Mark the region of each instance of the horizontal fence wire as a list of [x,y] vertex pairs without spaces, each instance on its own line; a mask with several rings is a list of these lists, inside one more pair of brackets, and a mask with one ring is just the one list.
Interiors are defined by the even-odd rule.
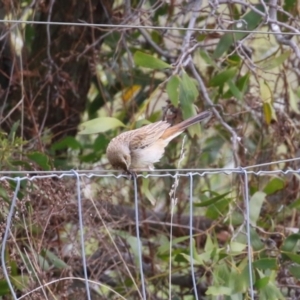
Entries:
[[[261,176],[279,174],[287,175],[288,174],[299,174],[300,169],[290,169],[284,170],[279,168],[272,170],[262,170],[254,171],[250,169],[268,167],[273,166],[272,168],[281,164],[282,164],[300,161],[300,157],[296,157],[297,158],[279,160],[265,163],[252,165],[244,167],[241,166],[236,168],[206,168],[178,169],[163,169],[147,170],[146,174],[141,173],[137,173],[137,178],[142,177],[142,178],[157,177],[170,177],[174,178],[179,176],[186,177],[190,176],[189,173],[193,173],[193,176],[198,175],[202,176],[212,174],[224,174],[228,175],[233,174],[244,174]],[[99,170],[88,170],[85,169],[81,170],[60,170],[44,171],[36,170],[32,171],[20,170],[0,170],[0,180],[17,180],[15,176],[19,176],[19,180],[29,180],[58,177],[56,178],[71,177],[76,177],[76,176],[89,178],[94,177],[110,177],[118,179],[119,178],[127,178],[129,177],[117,170],[107,170],[103,169]]]
[[[241,33],[250,34],[250,33],[266,35],[275,35],[279,33],[277,32],[265,30],[253,30],[233,29],[211,28],[192,28],[173,26],[158,26],[144,25],[122,24],[109,24],[89,23],[81,22],[83,23],[75,22],[55,22],[51,21],[49,22],[45,21],[19,20],[0,20],[0,23],[19,24],[40,25],[63,26],[68,26],[91,27],[103,28],[124,29],[122,30],[131,29],[142,29],[163,30],[190,31],[208,33],[217,33],[215,32],[224,33]],[[294,32],[281,32],[280,35],[287,36],[300,36],[300,31],[293,27]]]
[[[251,299],[254,299],[253,280],[252,276],[253,272],[252,267],[250,228],[249,194],[248,181],[248,175],[262,176],[280,174],[286,175],[289,174],[299,174],[300,170],[295,170],[291,169],[285,170],[278,169],[253,171],[252,168],[260,168],[285,162],[299,160],[300,158],[285,160],[265,164],[246,167],[217,169],[192,169],[186,170],[182,169],[166,170],[156,170],[148,173],[138,174],[133,179],[134,199],[136,227],[136,234],[138,242],[139,268],[141,284],[141,289],[139,293],[142,299],[147,299],[146,286],[143,269],[142,258],[141,238],[139,230],[140,225],[139,210],[138,187],[137,178],[161,178],[168,177],[177,179],[181,177],[188,177],[189,181],[190,229],[189,227],[190,250],[191,272],[192,279],[195,292],[195,298],[199,299],[197,293],[197,281],[195,277],[193,258],[194,257],[193,248],[193,189],[194,191],[193,179],[197,176],[220,174],[228,175],[237,174],[242,176],[244,184],[243,199],[244,197],[245,210],[244,214],[248,247],[248,265],[250,293]],[[6,222],[5,230],[2,241],[1,260],[4,276],[8,283],[12,295],[14,299],[18,299],[14,290],[6,265],[5,252],[6,254],[6,245],[10,235],[13,217],[21,181],[31,181],[49,178],[75,178],[76,182],[76,193],[78,206],[80,239],[81,247],[82,260],[87,297],[87,299],[91,299],[84,242],[84,225],[82,213],[82,201],[81,184],[80,180],[84,178],[113,178],[117,180],[123,178],[129,178],[127,175],[121,174],[116,171],[72,170],[67,171],[0,171],[0,181],[15,181],[16,185]]]
[[[246,174],[259,176],[276,175],[300,174],[300,169],[295,170],[291,169],[285,170],[269,170],[251,171],[244,168],[238,169],[221,169],[217,170],[209,169],[194,169],[192,172],[191,170],[184,172],[184,170],[177,171],[178,173],[174,170],[174,174],[165,172],[165,170],[160,173],[155,172],[147,174],[137,174],[136,178],[162,178],[167,177],[174,178],[179,177],[200,176],[220,174],[228,175],[237,174],[241,175]],[[31,175],[38,172],[26,172],[24,173],[16,171],[14,172],[8,172],[11,176],[6,175],[0,176],[0,181],[7,180],[11,180],[18,181],[16,180],[25,181],[27,180],[32,181],[37,179],[56,178],[61,179],[67,177],[75,177],[74,172],[81,178],[91,178],[95,177],[104,178],[113,178],[117,179],[124,178],[128,178],[128,175],[122,174],[117,175],[113,173],[109,172],[85,171],[86,172],[72,170],[72,171],[59,172],[53,171],[46,174],[41,170],[40,175]],[[28,175],[22,176],[21,175],[27,174]]]

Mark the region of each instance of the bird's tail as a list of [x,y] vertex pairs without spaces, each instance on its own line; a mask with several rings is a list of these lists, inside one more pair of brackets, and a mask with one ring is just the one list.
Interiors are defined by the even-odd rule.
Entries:
[[212,112],[210,111],[206,111],[202,112],[177,124],[166,129],[162,136],[162,138],[169,141],[176,137],[176,136],[180,134],[186,129],[190,126],[202,121],[212,116]]

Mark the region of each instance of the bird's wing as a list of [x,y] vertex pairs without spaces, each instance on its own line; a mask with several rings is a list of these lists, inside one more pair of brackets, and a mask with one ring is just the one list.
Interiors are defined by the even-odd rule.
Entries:
[[166,129],[170,127],[170,124],[164,121],[160,121],[142,127],[133,131],[132,132],[131,138],[129,146],[130,150],[142,149],[147,147],[151,145],[159,139],[165,131]]

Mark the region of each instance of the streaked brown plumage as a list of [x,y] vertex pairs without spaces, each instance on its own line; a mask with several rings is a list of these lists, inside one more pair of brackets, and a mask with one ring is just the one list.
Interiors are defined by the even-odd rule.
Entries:
[[171,140],[183,132],[187,128],[192,125],[210,117],[213,114],[209,111],[204,111],[199,114],[173,126],[165,121],[156,122],[137,129],[125,132],[112,139],[109,144],[106,151],[107,157],[112,166],[117,169],[121,169],[131,174],[134,171],[150,169],[150,170],[154,169],[153,164],[159,161],[163,155],[165,148]]

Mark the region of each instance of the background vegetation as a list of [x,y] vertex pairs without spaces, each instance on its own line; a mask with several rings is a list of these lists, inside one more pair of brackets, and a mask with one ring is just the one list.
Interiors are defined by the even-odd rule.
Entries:
[[[220,171],[196,175],[193,179],[193,263],[190,257],[189,230],[189,177],[151,177],[138,179],[138,193],[140,206],[143,264],[148,299],[195,299],[249,299],[253,290],[255,299],[298,299],[300,291],[299,218],[299,162],[295,160],[281,161],[299,157],[300,76],[299,19],[300,8],[298,0],[276,1],[202,0],[182,1],[41,0],[26,1],[4,0],[0,3],[1,29],[0,50],[0,160],[1,172],[8,171],[12,178],[22,171],[32,171],[28,176],[43,171],[78,169],[102,173],[110,168],[105,156],[106,147],[111,138],[121,132],[163,119],[173,123],[206,109],[211,109],[215,117],[201,126],[195,126],[172,142],[167,149],[165,157],[156,165],[157,169],[187,169],[212,168]],[[19,299],[84,299],[86,295],[80,246],[76,181],[70,177],[39,179],[21,182],[9,238],[4,248],[0,272],[0,298],[13,299],[3,272],[4,261],[9,272],[10,280]],[[92,299],[141,299],[138,253],[135,225],[133,182],[125,178],[101,177],[81,177],[82,213],[85,229],[88,276],[92,283]],[[1,233],[7,229],[6,221],[17,183],[2,175],[0,183]],[[249,193],[251,245],[247,245],[245,215],[245,185]],[[248,176],[226,173],[223,168],[251,167]],[[251,250],[254,286],[249,285],[247,248]],[[198,287],[195,291],[190,273],[192,262]],[[267,175],[257,172],[279,170],[286,172]],[[94,119],[83,126],[79,123]],[[27,23],[14,23],[20,19]]]

